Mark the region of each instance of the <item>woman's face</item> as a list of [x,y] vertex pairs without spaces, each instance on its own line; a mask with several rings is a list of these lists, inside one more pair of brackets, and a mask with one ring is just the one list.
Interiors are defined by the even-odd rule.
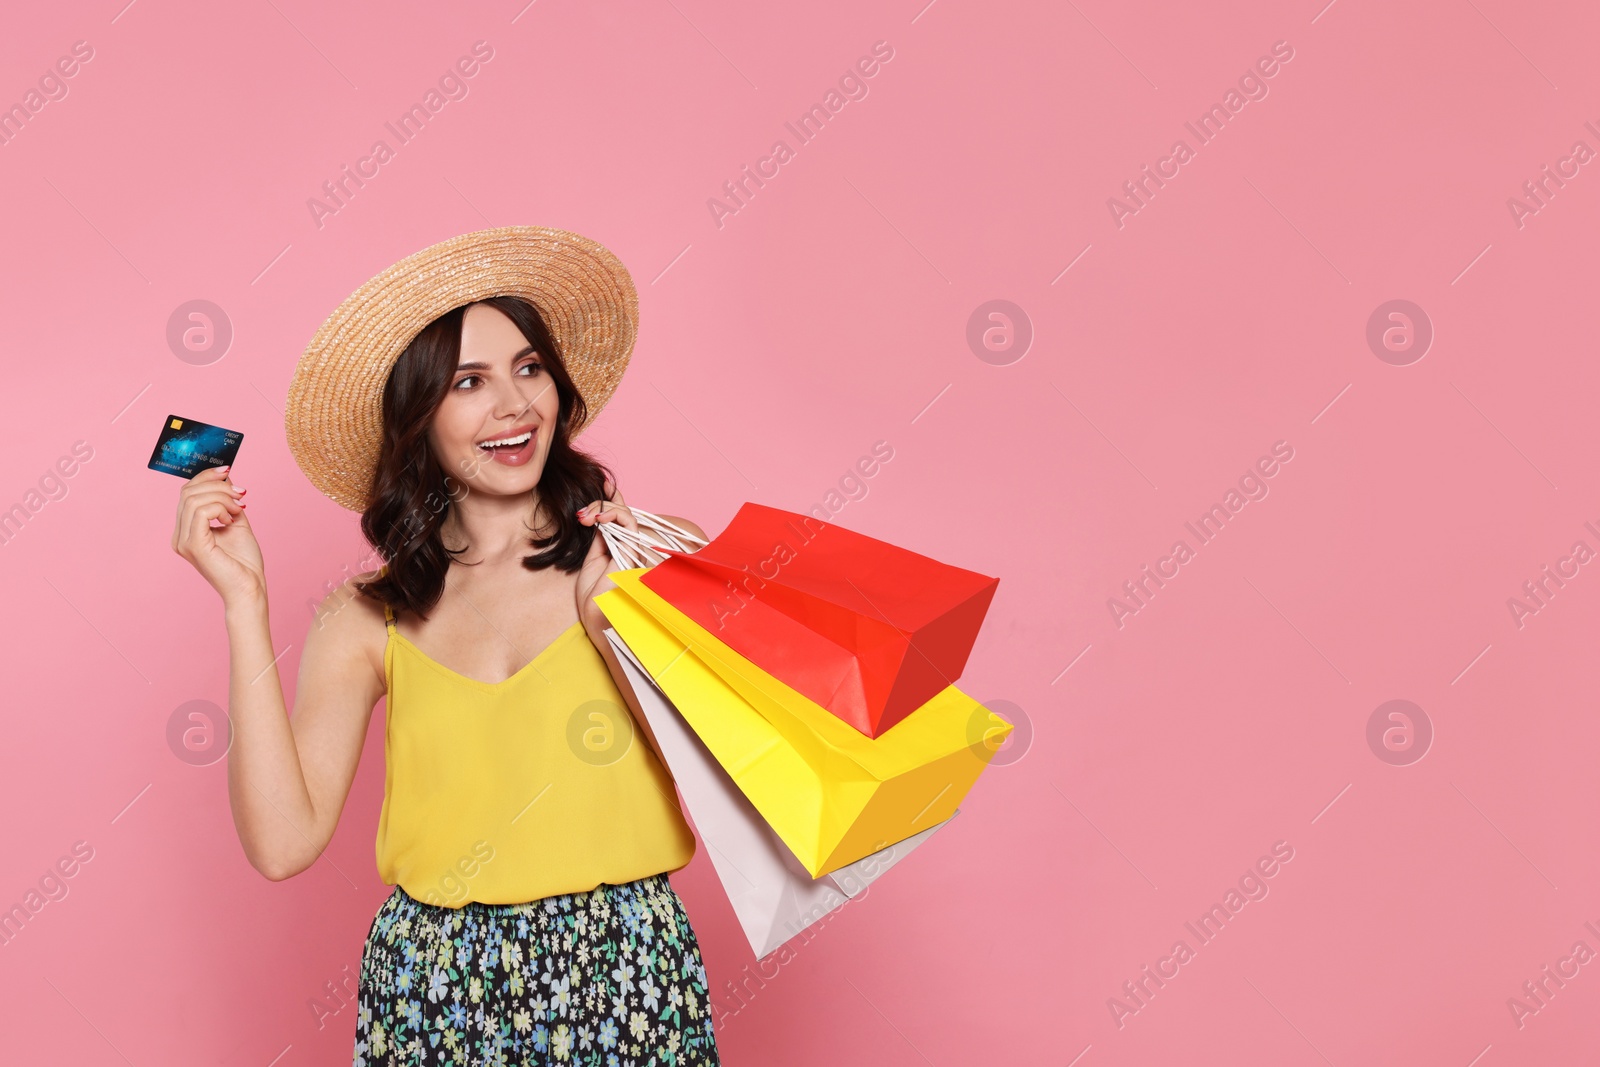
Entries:
[[509,317],[490,305],[474,304],[464,313],[458,369],[430,428],[429,440],[444,471],[472,491],[495,495],[526,494],[537,485],[549,451],[550,437],[559,415],[559,394],[542,360]]

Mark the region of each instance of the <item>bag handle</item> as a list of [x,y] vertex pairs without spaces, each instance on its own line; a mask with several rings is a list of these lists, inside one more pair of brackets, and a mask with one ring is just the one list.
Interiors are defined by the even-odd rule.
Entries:
[[600,523],[598,528],[613,559],[625,569],[653,566],[667,558],[660,550],[667,549],[683,552],[694,552],[699,547],[709,544],[708,540],[692,533],[652,513],[630,506],[631,511],[641,529],[636,532],[618,523]]

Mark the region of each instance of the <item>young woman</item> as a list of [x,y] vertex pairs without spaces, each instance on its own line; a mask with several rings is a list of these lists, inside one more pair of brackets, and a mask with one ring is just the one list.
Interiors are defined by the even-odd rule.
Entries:
[[609,521],[638,529],[607,469],[570,443],[614,390],[636,335],[637,298],[624,267],[603,247],[575,234],[535,227],[507,227],[458,237],[404,259],[353,293],[312,341],[291,385],[287,423],[291,448],[306,475],[334,500],[361,512],[361,529],[387,565],[329,595],[303,643],[293,718],[286,713],[270,632],[262,555],[247,516],[247,493],[224,467],[198,473],[181,492],[172,545],[222,596],[230,650],[230,803],[245,855],[266,878],[284,880],[311,866],[330,841],[351,784],[376,700],[386,696],[385,791],[376,849],[380,876],[395,888],[375,914],[361,962],[354,1064],[718,1064],[707,979],[695,934],[666,874],[688,863],[695,845],[638,703],[603,632],[607,622],[595,601],[615,567],[595,526]]

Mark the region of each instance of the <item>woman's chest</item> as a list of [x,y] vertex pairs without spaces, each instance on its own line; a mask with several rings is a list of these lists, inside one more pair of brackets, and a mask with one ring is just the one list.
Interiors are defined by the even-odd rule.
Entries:
[[459,568],[452,568],[441,598],[426,620],[407,618],[396,623],[400,634],[424,655],[457,674],[492,685],[516,676],[571,630],[579,620],[575,597],[575,576],[558,573],[554,576],[488,572],[458,578]]

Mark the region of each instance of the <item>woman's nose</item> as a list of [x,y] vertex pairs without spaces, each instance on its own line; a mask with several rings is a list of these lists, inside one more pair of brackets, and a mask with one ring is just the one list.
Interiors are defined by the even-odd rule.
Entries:
[[514,380],[502,380],[496,394],[496,417],[517,420],[532,407],[532,401]]
[[514,380],[506,384],[500,402],[502,409],[511,417],[519,419],[534,407],[537,402],[553,384],[546,375],[542,375],[536,380],[519,382]]

